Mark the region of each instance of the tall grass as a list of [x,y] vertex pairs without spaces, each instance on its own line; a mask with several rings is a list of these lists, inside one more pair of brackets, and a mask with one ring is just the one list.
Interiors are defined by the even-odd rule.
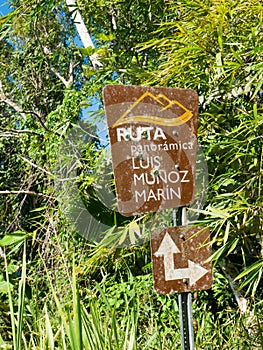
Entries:
[[14,309],[14,304],[12,295],[11,290],[11,285],[9,280],[7,260],[5,255],[4,255],[6,271],[6,276],[8,291],[8,296],[10,312],[11,323],[12,327],[13,349],[16,350],[22,350],[22,340],[24,340],[23,328],[24,316],[23,318],[24,313],[25,301],[25,292],[26,270],[26,240],[24,246],[22,262],[22,271],[21,278],[19,282],[18,299],[18,306],[16,315]]
[[[21,275],[18,286],[18,296],[9,286],[8,295],[12,332],[11,341],[6,340],[4,334],[0,334],[0,349],[53,350],[59,349],[67,350],[163,350],[180,349],[179,318],[176,295],[164,296],[157,296],[152,290],[152,279],[150,275],[134,277],[130,274],[128,280],[115,281],[105,278],[101,283],[94,286],[89,290],[80,290],[78,282],[77,269],[73,263],[71,280],[67,282],[68,290],[68,295],[61,295],[55,281],[51,279],[48,270],[46,276],[49,286],[48,299],[42,303],[37,304],[37,298],[29,300],[25,292],[27,279],[26,272],[26,250],[24,245],[23,259]],[[194,301],[193,305],[195,334],[196,338],[196,349],[209,350],[220,349],[235,350],[257,350],[262,349],[263,342],[262,323],[262,303],[255,304],[249,315],[242,315],[237,311],[236,307],[224,306],[216,312],[209,304],[207,295],[200,293]],[[9,282],[7,258],[5,262],[7,283]],[[215,284],[218,284],[215,276]]]

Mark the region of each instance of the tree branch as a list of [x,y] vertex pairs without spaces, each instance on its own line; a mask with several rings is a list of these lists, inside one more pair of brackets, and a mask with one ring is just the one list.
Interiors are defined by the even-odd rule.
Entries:
[[227,266],[226,262],[223,264],[219,264],[223,272],[229,283],[231,289],[233,293],[239,308],[242,314],[245,314],[248,310],[248,303],[246,298],[240,292],[238,287],[239,287],[234,278],[232,275],[230,266]]
[[19,130],[21,129],[12,129],[4,128],[0,127],[0,130],[4,132],[2,132],[0,133],[0,137],[20,137],[16,134],[32,134],[37,135],[39,136],[40,134],[32,130],[25,129]]
[[[53,131],[46,127],[46,126],[42,120],[41,115],[41,113],[37,111],[37,112],[30,110],[32,111],[27,111],[23,110],[20,106],[6,96],[6,95],[3,88],[2,82],[0,79],[0,101],[1,101],[7,104],[12,108],[18,113],[25,117],[29,114],[33,114],[38,120],[43,128],[47,131],[49,132],[57,135],[60,136],[60,134],[55,131]],[[23,132],[22,130],[19,132]]]
[[22,108],[13,101],[6,96],[3,87],[1,79],[0,82],[0,100],[5,103],[9,105],[11,107],[17,112],[21,114],[25,115]]
[[69,71],[69,79],[67,80],[53,67],[50,68],[51,70],[59,79],[65,86],[67,88],[69,88],[72,83],[73,83],[74,79],[73,73],[74,69],[74,63],[72,62],[70,62]]
[[[80,13],[78,9],[77,8],[76,1],[74,0],[66,0],[71,16],[76,27],[78,33],[83,44],[84,48],[90,47],[95,48],[95,46],[88,31]],[[96,53],[90,56],[89,57],[91,63],[94,68],[98,67],[102,67],[104,65],[99,61],[99,57]]]
[[42,122],[41,116],[40,114],[34,111],[30,110],[31,111],[23,111],[24,114],[33,114],[38,120],[43,128],[48,132],[55,134],[59,136],[61,136],[58,132],[54,131],[53,131],[47,127],[46,126],[43,121]]
[[16,194],[21,194],[32,195],[41,196],[50,197],[44,194],[40,193],[38,193],[33,191],[25,190],[1,190],[0,193],[0,195],[11,194],[18,195]]
[[26,158],[22,156],[20,156],[21,159],[28,163],[35,168],[39,169],[40,171],[45,173],[53,177],[55,177],[53,176],[55,175],[41,167],[36,164],[32,162]]

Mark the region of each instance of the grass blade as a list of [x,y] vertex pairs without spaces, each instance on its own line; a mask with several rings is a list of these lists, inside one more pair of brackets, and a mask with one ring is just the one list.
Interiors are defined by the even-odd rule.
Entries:
[[49,346],[48,349],[53,350],[54,350],[54,337],[51,325],[50,319],[48,313],[46,303],[44,307],[45,317],[45,323],[46,333],[47,341]]
[[25,240],[24,245],[23,258],[21,280],[19,281],[19,285],[18,306],[18,311],[17,330],[16,339],[17,349],[20,350],[22,345],[23,329],[23,320],[25,301],[25,295],[26,275],[26,242]]

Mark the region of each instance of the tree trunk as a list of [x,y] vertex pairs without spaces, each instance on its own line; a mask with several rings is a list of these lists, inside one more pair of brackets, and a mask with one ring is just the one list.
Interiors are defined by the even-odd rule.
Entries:
[[[77,7],[76,2],[75,0],[66,0],[71,16],[76,27],[78,33],[83,44],[84,48],[90,47],[95,48],[95,46],[88,31],[80,13]],[[101,62],[100,62],[97,54],[92,54],[94,55],[89,56],[91,63],[94,68],[103,66]]]

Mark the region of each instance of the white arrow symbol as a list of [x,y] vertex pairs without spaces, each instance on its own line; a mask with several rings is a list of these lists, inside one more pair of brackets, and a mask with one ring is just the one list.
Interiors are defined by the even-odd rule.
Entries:
[[174,265],[173,254],[180,253],[180,250],[172,239],[168,232],[167,231],[160,245],[158,250],[153,254],[157,257],[163,256],[164,260],[165,278],[166,282],[168,280],[172,280],[175,278],[170,278],[172,271],[174,271]]
[[189,285],[193,285],[195,283],[205,275],[209,271],[204,268],[200,265],[188,259],[188,268],[183,268],[175,269],[174,266],[173,254],[180,253],[179,249],[172,239],[167,231],[160,245],[158,250],[153,254],[157,257],[163,256],[164,262],[165,277],[165,281],[174,280],[185,279],[189,279]]

